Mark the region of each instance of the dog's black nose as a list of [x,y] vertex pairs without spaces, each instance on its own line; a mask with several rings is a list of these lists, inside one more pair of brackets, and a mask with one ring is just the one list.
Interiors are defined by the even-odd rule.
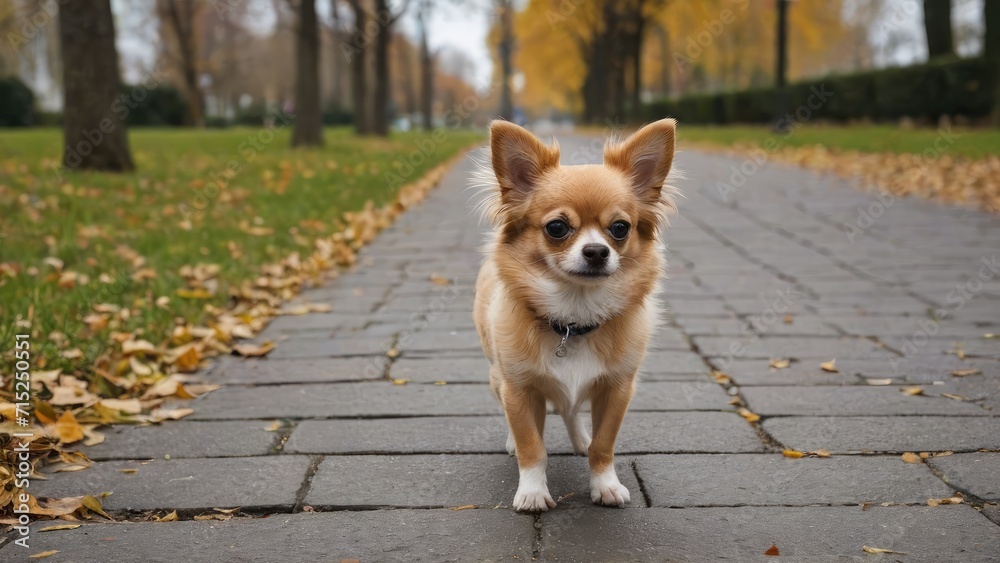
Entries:
[[603,244],[592,243],[584,245],[582,249],[582,254],[590,266],[602,266],[607,260],[610,254],[610,248]]

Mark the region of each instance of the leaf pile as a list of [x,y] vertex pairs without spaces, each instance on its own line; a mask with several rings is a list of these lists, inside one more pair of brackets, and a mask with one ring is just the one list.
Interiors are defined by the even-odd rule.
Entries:
[[1000,213],[1000,156],[992,155],[979,159],[956,157],[946,153],[932,159],[918,154],[871,153],[844,151],[815,145],[807,147],[786,147],[771,154],[777,159],[813,169],[834,173],[843,177],[864,179],[863,185],[878,187],[897,196],[909,196],[943,203],[972,205],[993,213]]
[[[344,213],[335,233],[314,241],[312,252],[305,256],[296,251],[275,263],[264,265],[256,277],[230,287],[228,303],[222,307],[206,304],[203,323],[193,324],[178,315],[169,334],[153,334],[142,328],[126,331],[127,321],[142,311],[112,303],[96,303],[85,318],[95,345],[103,346],[86,372],[63,373],[61,369],[31,372],[36,439],[31,444],[33,473],[40,462],[56,464],[55,471],[80,470],[92,464],[83,454],[63,449],[69,444],[95,445],[105,440],[98,427],[115,423],[153,423],[179,419],[193,412],[191,408],[165,408],[167,399],[191,399],[219,387],[199,382],[192,374],[211,356],[232,353],[248,356],[262,356],[275,347],[270,342],[259,345],[238,342],[253,337],[275,316],[329,309],[307,306],[307,311],[281,309],[281,305],[306,287],[336,275],[337,268],[355,264],[358,250],[411,206],[422,200],[446,172],[452,161],[437,166],[412,183],[401,186],[394,200],[379,208],[369,199],[360,211]],[[9,518],[19,490],[13,487],[16,460],[11,433],[27,431],[15,425],[15,408],[10,376],[5,375],[0,397],[0,439],[4,444],[0,470],[0,518]],[[187,286],[175,292],[179,299],[208,299],[219,290],[220,265],[200,263],[182,266],[178,272]],[[33,515],[70,519],[87,518],[90,511],[104,515],[94,496],[77,499],[34,501]],[[58,272],[64,266],[53,259],[54,274],[72,284],[80,277]],[[142,258],[122,249],[134,262],[138,272],[145,269]],[[18,321],[26,332],[31,327],[31,313]],[[79,359],[84,353],[70,348],[62,353]],[[160,297],[155,305],[169,308],[170,298]],[[66,338],[50,334],[50,340]],[[109,335],[102,343],[99,334]]]

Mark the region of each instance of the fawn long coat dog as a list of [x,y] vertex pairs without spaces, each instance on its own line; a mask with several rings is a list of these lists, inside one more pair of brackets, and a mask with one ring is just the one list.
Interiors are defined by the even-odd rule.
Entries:
[[[636,375],[658,320],[659,306],[654,293],[663,269],[664,249],[661,237],[668,215],[674,210],[673,191],[664,185],[673,160],[675,121],[667,119],[647,125],[623,142],[606,146],[603,165],[560,166],[558,146],[547,147],[522,127],[498,120],[491,127],[491,164],[495,180],[485,209],[495,228],[477,281],[474,318],[490,368],[490,386],[502,405],[509,428],[507,449],[518,457],[519,483],[513,504],[516,510],[543,511],[555,506],[546,482],[546,455],[542,436],[548,401],[563,418],[575,452],[589,455],[591,494],[594,503],[624,507],[631,497],[616,475],[613,460],[616,439],[635,387]],[[577,415],[585,402],[590,402],[593,439]]]

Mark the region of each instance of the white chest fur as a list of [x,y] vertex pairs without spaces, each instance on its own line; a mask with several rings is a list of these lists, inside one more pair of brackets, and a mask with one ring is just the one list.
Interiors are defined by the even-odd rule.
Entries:
[[586,389],[592,384],[594,380],[606,373],[606,367],[585,334],[584,336],[571,336],[566,343],[566,355],[562,357],[556,356],[554,347],[551,351],[543,351],[541,355],[542,371],[552,377],[558,382],[558,386],[563,392],[562,403],[568,408],[568,412],[575,413],[586,398]]

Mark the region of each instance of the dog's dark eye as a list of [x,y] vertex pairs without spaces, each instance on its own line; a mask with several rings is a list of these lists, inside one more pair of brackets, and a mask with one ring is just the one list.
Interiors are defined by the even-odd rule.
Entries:
[[630,226],[627,222],[623,221],[617,221],[610,226],[610,232],[611,236],[617,240],[622,240],[626,238],[629,234]]
[[545,227],[546,233],[551,237],[555,239],[561,239],[566,237],[570,233],[570,228],[566,222],[562,220],[553,220],[546,224]]

